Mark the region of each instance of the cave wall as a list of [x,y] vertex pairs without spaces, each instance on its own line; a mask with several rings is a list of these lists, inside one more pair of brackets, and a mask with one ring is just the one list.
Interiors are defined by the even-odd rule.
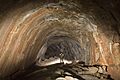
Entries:
[[[77,0],[66,1],[62,0],[58,1],[57,0],[53,1],[54,0],[41,1],[43,0],[37,1],[26,1],[28,0],[24,1],[20,0],[22,1],[14,1],[8,2],[9,5],[2,4],[1,0],[0,19],[0,72],[0,76],[3,77],[7,76],[13,73],[18,70],[22,70],[30,65],[35,62],[38,55],[39,51],[44,44],[50,39],[54,36],[67,36],[73,39],[74,40],[78,41],[82,49],[85,51],[84,54],[86,64],[98,64],[107,65],[108,67],[108,71],[112,76],[112,77],[116,79],[120,79],[119,75],[120,71],[120,39],[119,16],[117,11],[115,11],[117,3],[118,2],[114,3],[112,0],[109,2],[106,1],[105,3],[99,0],[98,1],[94,0],[92,0],[88,4],[88,0],[81,1]],[[107,6],[106,4],[110,3],[111,1],[111,4]],[[111,9],[111,6],[115,6],[113,7]]]

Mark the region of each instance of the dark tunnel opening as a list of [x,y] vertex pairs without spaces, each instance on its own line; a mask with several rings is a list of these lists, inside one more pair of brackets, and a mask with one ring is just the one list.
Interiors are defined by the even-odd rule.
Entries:
[[[74,41],[73,39],[66,36],[55,36],[53,37],[48,40],[46,45],[43,45],[48,47],[44,48],[46,47],[40,49],[45,49],[45,51],[41,50],[40,51],[39,53],[44,53],[41,55],[39,55],[40,58],[39,63],[40,61],[41,65],[44,65],[46,62],[46,64],[51,61],[54,61],[61,58],[61,57],[65,60],[69,62],[70,61],[82,61],[80,62],[84,61],[85,62],[85,58],[86,60],[84,49],[82,49],[79,43],[79,41],[78,43],[75,39]],[[89,56],[87,56],[87,59],[89,59]],[[60,61],[59,61],[55,63],[60,63]],[[88,61],[85,63],[89,63],[89,61]]]

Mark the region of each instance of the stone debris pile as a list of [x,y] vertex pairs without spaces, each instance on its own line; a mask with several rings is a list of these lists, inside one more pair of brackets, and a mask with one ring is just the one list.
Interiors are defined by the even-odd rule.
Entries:
[[113,80],[109,74],[107,72],[107,66],[103,65],[85,65],[84,62],[76,62],[78,63],[73,63],[69,64],[59,63],[47,66],[42,66],[34,65],[30,65],[32,66],[22,71],[17,72],[9,77],[12,77],[7,80]]

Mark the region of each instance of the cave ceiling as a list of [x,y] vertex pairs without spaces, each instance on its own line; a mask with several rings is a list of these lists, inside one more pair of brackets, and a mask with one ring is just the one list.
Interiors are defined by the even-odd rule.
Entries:
[[112,76],[114,78],[118,80],[120,79],[119,75],[120,69],[120,10],[119,8],[120,2],[119,0],[113,1],[115,0],[0,0],[0,76],[4,77],[7,76],[16,71],[19,70],[26,68],[38,60],[39,64],[40,63],[44,62],[45,59],[48,59],[52,57],[59,57],[59,56],[61,52],[63,53],[65,57],[64,58],[71,61],[77,60],[84,61],[86,65],[87,64],[96,64],[107,65],[108,67],[108,71]]

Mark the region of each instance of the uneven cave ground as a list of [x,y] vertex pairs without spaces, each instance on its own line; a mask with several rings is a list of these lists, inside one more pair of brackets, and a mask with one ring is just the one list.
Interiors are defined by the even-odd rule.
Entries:
[[59,63],[47,66],[42,67],[33,65],[29,68],[23,71],[17,72],[13,74],[9,77],[10,78],[5,80],[115,80],[111,78],[110,74],[108,74],[105,68],[107,67],[103,65],[86,65],[82,62],[78,62],[76,63],[69,64]]
[[[107,72],[107,66],[105,65],[100,65],[96,64],[94,65],[90,65],[85,63],[84,58],[83,59],[81,58],[85,56],[81,54],[85,53],[84,52],[84,50],[82,50],[79,44],[75,41],[65,36],[54,36],[53,38],[48,41],[48,44],[43,46],[42,50],[39,52],[43,54],[42,55],[40,54],[38,60],[33,64],[29,67],[20,71],[18,71],[10,75],[8,79],[7,77],[6,80],[114,80],[110,77],[112,76]],[[45,48],[46,46],[47,48],[47,49]],[[79,55],[81,56],[78,56]]]

